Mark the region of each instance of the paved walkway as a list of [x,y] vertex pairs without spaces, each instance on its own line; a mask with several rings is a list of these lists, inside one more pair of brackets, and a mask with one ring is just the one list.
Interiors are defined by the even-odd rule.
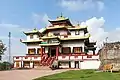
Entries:
[[35,78],[44,76],[53,74],[63,72],[69,70],[67,69],[52,70],[34,70],[30,69],[32,70],[16,70],[4,71],[0,71],[0,80],[30,80],[35,79]]

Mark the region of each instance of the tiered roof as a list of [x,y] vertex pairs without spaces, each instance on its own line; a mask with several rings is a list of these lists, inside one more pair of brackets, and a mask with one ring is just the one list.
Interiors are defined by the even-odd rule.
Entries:
[[[49,21],[52,25],[53,26],[49,26],[45,28],[43,28],[40,30],[35,29],[31,31],[27,32],[25,32],[23,33],[27,35],[32,34],[41,34],[41,35],[45,33],[47,31],[54,30],[59,29],[57,30],[64,29],[68,31],[69,32],[67,33],[71,33],[69,31],[76,30],[84,30],[85,33],[88,33],[87,28],[87,26],[83,26],[77,25],[78,26],[73,26],[70,21],[69,18],[65,18],[65,17],[61,15],[62,16],[57,17],[57,19],[55,20],[49,20]],[[79,36],[75,35],[77,36],[72,36],[69,34],[66,36],[68,37],[61,38],[63,37],[53,35],[49,36],[47,35],[41,36],[40,40],[34,40],[26,41],[22,41],[23,43],[32,42],[37,42],[41,41],[45,39],[52,39],[56,38],[60,40],[76,40],[81,39],[81,40],[85,39],[89,39],[90,35],[90,34],[83,36],[77,35]],[[60,25],[58,26],[54,24],[58,24],[62,24],[60,23],[64,24],[68,24],[66,25]]]
[[55,20],[48,20],[51,24],[55,24],[64,23],[68,24],[69,26],[73,26],[70,21],[69,18],[65,18],[65,17],[61,15],[62,16],[57,17],[57,19]]
[[31,31],[27,32],[22,32],[27,35],[31,34],[35,34],[39,33],[40,34],[39,30],[37,30],[36,28]]

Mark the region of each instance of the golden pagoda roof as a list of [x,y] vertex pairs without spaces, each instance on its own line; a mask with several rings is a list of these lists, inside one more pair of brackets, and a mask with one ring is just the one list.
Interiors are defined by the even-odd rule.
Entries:
[[57,20],[65,20],[69,18],[65,18],[65,17],[61,15],[62,16],[57,17],[56,21]]

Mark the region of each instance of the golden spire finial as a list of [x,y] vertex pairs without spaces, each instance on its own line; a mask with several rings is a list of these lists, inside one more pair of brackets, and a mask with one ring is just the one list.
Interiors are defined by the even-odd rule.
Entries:
[[77,22],[77,26],[80,26],[80,22],[78,20]]
[[62,13],[61,11],[61,14],[58,18],[57,16],[57,20],[64,20],[65,18]]
[[59,17],[63,17],[63,15],[61,11],[61,16]]
[[34,28],[33,31],[37,31],[37,28]]

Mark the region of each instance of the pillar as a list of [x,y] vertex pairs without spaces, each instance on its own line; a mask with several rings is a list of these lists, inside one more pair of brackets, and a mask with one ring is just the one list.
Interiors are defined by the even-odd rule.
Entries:
[[23,64],[24,64],[22,60],[21,62],[21,66],[23,69]]
[[36,50],[35,49],[35,54],[37,54],[37,49],[39,48],[35,48]]
[[93,55],[95,55],[95,50],[93,50]]
[[43,48],[41,46],[41,58],[43,55]]
[[30,61],[30,68],[33,68],[33,61]]
[[58,59],[59,51],[59,47],[56,47],[56,59]]

